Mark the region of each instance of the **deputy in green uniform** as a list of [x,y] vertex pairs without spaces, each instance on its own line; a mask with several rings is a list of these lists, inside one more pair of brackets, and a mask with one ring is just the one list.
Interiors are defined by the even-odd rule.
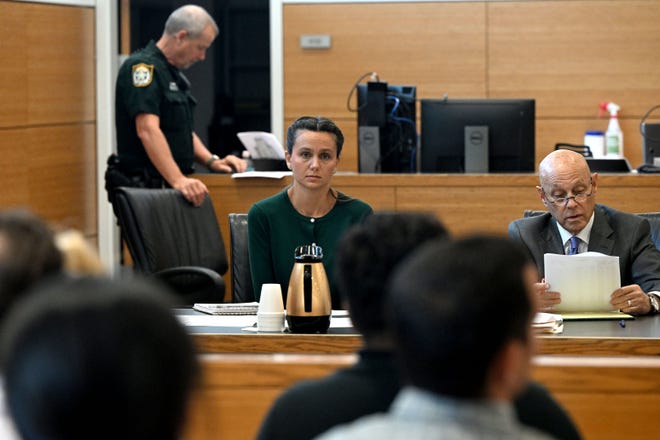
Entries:
[[218,28],[214,20],[203,8],[193,5],[185,5],[174,11],[166,22],[163,34],[157,42],[151,41],[147,47],[132,54],[120,68],[116,85],[116,126],[119,167],[125,175],[143,180],[143,186],[152,187],[170,186],[182,192],[185,198],[195,205],[200,205],[208,192],[206,185],[197,179],[186,176],[194,171],[194,162],[206,165],[210,170],[218,172],[244,172],[247,166],[245,161],[231,154],[222,159],[210,152],[194,131],[193,114],[196,101],[190,92],[190,84],[182,72],[196,62],[204,60],[206,52],[218,34]]

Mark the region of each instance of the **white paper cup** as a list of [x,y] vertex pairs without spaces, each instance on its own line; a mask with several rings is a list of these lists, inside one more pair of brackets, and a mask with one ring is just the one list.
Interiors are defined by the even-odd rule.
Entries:
[[259,332],[280,332],[284,331],[285,327],[285,312],[275,312],[269,313],[266,312],[262,313],[257,313],[257,328]]
[[279,313],[284,311],[283,301],[281,287],[279,284],[274,283],[268,284],[262,284],[260,299],[258,308],[258,312],[274,313]]
[[263,284],[257,314],[257,327],[259,332],[282,332],[285,327],[285,315],[281,287],[279,284]]

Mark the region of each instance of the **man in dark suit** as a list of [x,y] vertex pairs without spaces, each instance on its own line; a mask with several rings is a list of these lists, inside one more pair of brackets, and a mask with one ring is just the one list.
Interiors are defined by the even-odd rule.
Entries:
[[552,291],[544,279],[543,253],[567,254],[593,251],[619,257],[622,287],[613,292],[610,301],[614,309],[637,315],[657,313],[660,295],[660,252],[651,241],[649,221],[635,215],[622,212],[596,203],[598,173],[592,174],[584,157],[570,150],[556,150],[544,158],[539,167],[540,186],[535,187],[548,212],[539,216],[515,220],[508,226],[508,233],[511,238],[524,244],[538,267],[541,280],[536,286],[542,308],[548,311],[561,302],[561,293]]

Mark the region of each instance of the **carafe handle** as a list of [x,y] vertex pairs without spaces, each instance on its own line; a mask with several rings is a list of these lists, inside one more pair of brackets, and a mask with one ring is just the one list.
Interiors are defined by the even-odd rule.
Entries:
[[312,312],[312,287],[313,283],[312,270],[312,266],[309,264],[305,264],[303,270],[303,282],[304,304],[304,308],[305,312]]

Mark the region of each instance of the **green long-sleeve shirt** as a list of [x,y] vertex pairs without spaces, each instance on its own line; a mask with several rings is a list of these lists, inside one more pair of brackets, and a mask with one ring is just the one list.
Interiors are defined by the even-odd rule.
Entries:
[[254,204],[248,212],[248,234],[250,266],[256,301],[259,301],[261,286],[265,283],[280,283],[285,304],[289,279],[294,261],[294,252],[296,247],[315,243],[323,248],[323,263],[330,285],[333,308],[341,308],[341,303],[333,278],[335,248],[340,237],[353,224],[359,223],[374,211],[368,204],[340,193],[335,205],[329,213],[319,218],[311,218],[298,213],[289,200],[286,190]]

